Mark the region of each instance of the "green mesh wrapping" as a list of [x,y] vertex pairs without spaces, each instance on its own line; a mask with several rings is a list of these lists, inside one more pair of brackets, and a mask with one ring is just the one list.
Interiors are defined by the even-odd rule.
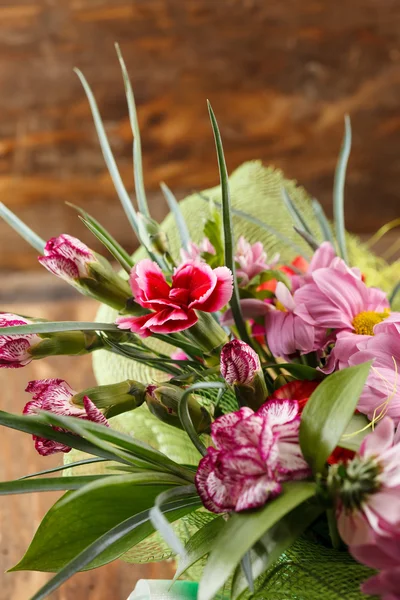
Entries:
[[[328,549],[307,539],[301,538],[259,582],[262,589],[255,597],[259,600],[357,600],[364,598],[359,591],[359,584],[370,575],[371,571],[354,562],[348,554]],[[281,171],[270,167],[264,167],[259,160],[243,164],[230,176],[230,187],[233,207],[256,217],[293,241],[309,255],[309,248],[293,230],[292,222],[281,199],[281,188],[285,187],[319,238],[319,227],[313,215],[310,199],[304,189],[297,186],[296,182],[285,180]],[[176,461],[197,464],[199,455],[183,432],[162,423],[150,414],[145,406],[135,411],[118,416],[111,420],[112,427],[129,433],[139,439],[146,441]],[[110,384],[129,378],[147,383],[165,380],[165,374],[143,365],[105,351],[99,351],[93,354],[94,371],[99,384]],[[351,263],[358,266],[366,277],[367,284],[381,287],[389,293],[398,282],[400,261],[391,265],[369,252],[356,236],[348,234],[347,241]],[[240,217],[233,216],[235,238],[242,234],[251,242],[261,241],[269,255],[280,252],[282,262],[290,262],[298,252],[281,241],[274,235]],[[202,226],[208,215],[207,204],[195,193],[181,202],[181,208],[194,242],[199,242],[203,235]],[[172,555],[158,534],[154,534],[126,554],[122,559],[136,563],[162,560]],[[174,524],[175,531],[185,541],[213,515],[203,510],[199,510]],[[180,243],[173,216],[169,214],[162,225],[168,236],[172,254],[176,259],[179,255]],[[113,322],[117,313],[103,305],[97,315],[99,322]],[[203,195],[220,202],[220,188],[216,187],[205,191]],[[104,466],[95,465],[85,468],[85,472],[99,472]],[[74,451],[67,455],[67,461],[77,460],[81,455]],[[192,569],[192,576],[199,578],[202,569]],[[135,254],[136,260],[144,257],[143,249]],[[152,340],[161,349],[166,350],[168,346]],[[400,311],[400,294],[394,308]]]

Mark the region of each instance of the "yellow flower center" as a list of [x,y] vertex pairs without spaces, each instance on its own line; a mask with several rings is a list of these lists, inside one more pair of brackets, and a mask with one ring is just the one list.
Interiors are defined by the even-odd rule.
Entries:
[[275,303],[275,308],[283,312],[287,312],[287,310],[283,304],[278,300]]
[[355,316],[352,322],[354,329],[355,333],[361,335],[374,335],[373,329],[375,325],[382,322],[388,317],[390,313],[389,309],[384,309],[383,312],[368,311],[364,311]]

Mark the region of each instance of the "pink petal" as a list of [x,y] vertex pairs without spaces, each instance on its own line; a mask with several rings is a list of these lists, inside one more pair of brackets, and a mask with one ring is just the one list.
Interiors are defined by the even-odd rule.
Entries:
[[218,267],[213,270],[217,280],[215,287],[210,295],[204,300],[199,300],[197,304],[192,303],[190,306],[206,312],[215,312],[221,310],[230,301],[233,290],[233,280],[231,271],[226,267]]
[[271,479],[266,475],[259,478],[247,478],[246,483],[242,485],[238,499],[236,503],[235,510],[238,512],[245,510],[261,507],[265,504],[267,500],[275,497],[281,493],[281,485],[277,482]]
[[87,420],[109,427],[109,423],[105,416],[87,396],[84,396],[83,400],[84,408],[86,412],[86,416]]
[[57,276],[70,280],[75,280],[79,278],[79,270],[72,260],[63,256],[50,255],[50,256],[39,257],[38,260],[46,269]]
[[289,311],[293,311],[296,305],[291,293],[284,283],[278,281],[275,292],[276,297],[279,302]]
[[323,242],[315,252],[310,263],[308,271],[311,272],[315,271],[317,269],[330,266],[332,262],[336,255],[335,251],[331,243],[327,242]]
[[170,287],[166,281],[163,272],[157,264],[149,259],[143,259],[135,265],[131,272],[130,283],[135,299],[140,303],[144,300],[157,300],[162,299],[167,300],[169,297]]
[[360,448],[359,453],[362,456],[369,457],[378,456],[393,445],[394,435],[394,423],[392,419],[386,416],[378,425],[374,431],[366,436],[363,441]]

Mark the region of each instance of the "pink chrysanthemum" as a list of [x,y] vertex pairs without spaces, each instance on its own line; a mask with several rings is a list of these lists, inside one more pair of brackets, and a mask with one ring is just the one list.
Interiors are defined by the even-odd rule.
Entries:
[[207,454],[200,462],[196,476],[196,487],[205,507],[215,513],[234,511],[241,511],[262,506],[281,492],[281,483],[285,481],[305,478],[310,475],[310,470],[302,455],[299,444],[299,432],[300,418],[297,401],[274,400],[264,404],[256,413],[247,407],[219,418],[211,425],[211,436],[215,446],[208,448]]
[[234,257],[237,264],[236,274],[241,286],[246,286],[255,276],[264,271],[272,269],[276,264],[279,258],[279,254],[276,254],[268,264],[267,261],[267,255],[261,242],[257,242],[252,245],[242,236],[238,240],[235,257]]
[[131,272],[130,283],[136,302],[153,312],[137,317],[120,317],[115,321],[121,329],[129,329],[143,337],[147,337],[152,333],[170,333],[182,331],[197,323],[198,317],[195,311],[213,312],[219,310],[229,302],[232,294],[232,273],[227,267],[220,267],[213,269],[205,263],[193,261],[189,261],[179,266],[175,271],[172,277],[172,286],[168,283],[162,271],[157,264],[148,259],[144,259],[135,265]]
[[[48,411],[59,415],[76,417],[85,420],[93,421],[102,425],[108,426],[108,422],[102,413],[86,395],[83,400],[84,407],[76,406],[70,399],[76,394],[71,388],[66,381],[59,379],[46,379],[30,381],[25,391],[29,393],[33,394],[33,399],[24,406],[23,414],[35,414],[40,410]],[[61,452],[67,453],[72,449],[61,443],[43,438],[38,436],[33,436],[35,447],[39,454],[46,456],[54,453]],[[62,431],[62,429],[54,428],[57,430]]]

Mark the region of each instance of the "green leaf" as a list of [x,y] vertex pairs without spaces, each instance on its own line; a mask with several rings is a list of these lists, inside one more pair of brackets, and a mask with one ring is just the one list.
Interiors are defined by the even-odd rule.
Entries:
[[225,264],[224,259],[225,252],[224,247],[223,240],[222,219],[220,210],[217,210],[214,203],[210,203],[210,215],[207,219],[204,226],[204,234],[213,246],[215,250],[215,255],[208,253],[204,253],[204,257],[207,263],[214,268]]
[[88,458],[90,459],[85,459],[74,462],[73,463],[65,464],[52,468],[30,474],[24,476],[19,478],[20,481],[24,480],[45,475],[64,470],[76,467],[94,463],[104,462],[108,462],[108,459],[100,458]]
[[41,254],[43,254],[46,242],[32,230],[11,211],[2,203],[0,201],[0,215],[9,226],[13,229],[29,244],[36,250]]
[[265,533],[293,509],[315,495],[316,487],[314,483],[301,481],[283,484],[283,493],[275,499],[270,501],[261,510],[233,514],[217,538],[204,569],[199,588],[198,600],[212,600],[217,593],[229,578],[244,556]]
[[330,224],[320,203],[314,198],[312,201],[312,206],[314,214],[319,224],[323,238],[324,240],[330,242],[334,248],[335,244]]
[[83,452],[87,453],[107,459],[130,464],[129,462],[119,457],[114,453],[106,451],[87,441],[82,438],[60,431],[58,431],[44,423],[42,418],[38,416],[26,415],[22,416],[0,411],[0,425],[34,435],[59,442]]
[[354,414],[340,439],[339,446],[357,452],[365,436],[372,431],[369,421],[365,415],[361,414]]
[[139,212],[149,217],[150,215],[145,191],[142,161],[140,130],[138,122],[137,113],[134,95],[129,76],[121,51],[119,46],[116,42],[115,46],[122,72],[128,106],[129,116],[133,137],[133,150],[134,172],[134,178],[136,195],[139,209]]
[[[57,571],[63,567],[78,554],[105,533],[128,518],[152,507],[157,496],[162,492],[176,485],[175,479],[165,474],[145,473],[128,475],[119,475],[104,477],[77,490],[66,494],[48,511],[41,523],[24,557],[12,570],[24,570]],[[109,556],[104,560],[100,558],[90,568],[109,562]],[[129,543],[125,549],[130,548]]]
[[[274,525],[256,544],[250,553],[253,575],[255,579],[261,575],[275,563],[279,558],[313,522],[325,509],[315,501],[311,500],[303,503],[287,514]],[[231,596],[231,600],[237,600],[248,588],[248,583],[240,567],[237,567],[232,581]]]
[[283,369],[289,373],[297,379],[302,380],[307,380],[311,381],[320,379],[324,376],[321,372],[314,368],[307,365],[303,365],[294,363],[279,363],[277,364],[270,364],[262,365],[263,369],[270,369],[280,371]]
[[198,382],[187,388],[181,398],[178,407],[178,414],[183,427],[194,445],[200,453],[204,456],[207,451],[204,445],[201,441],[195,429],[190,415],[188,403],[190,394],[197,390],[214,389],[226,389],[226,384],[222,382]]
[[93,225],[88,221],[83,218],[80,218],[85,225],[91,232],[104,246],[110,253],[118,262],[125,271],[129,274],[132,268],[131,261],[126,261],[124,255],[120,253],[118,247],[105,236]]
[[110,323],[98,323],[88,322],[70,321],[52,322],[40,322],[27,325],[10,326],[2,328],[2,335],[15,335],[38,334],[52,333],[74,331],[105,331],[120,332],[122,336],[125,333],[115,325]]
[[252,347],[252,343],[247,331],[245,323],[243,319],[240,303],[239,289],[236,274],[234,255],[233,225],[232,221],[230,196],[228,175],[225,160],[221,137],[216,119],[210,103],[208,101],[208,107],[215,140],[220,176],[222,200],[222,211],[225,251],[225,265],[231,270],[233,277],[233,291],[230,303],[235,324],[239,334],[242,340]]
[[292,219],[295,226],[300,229],[303,230],[311,236],[313,236],[313,234],[307,223],[298,209],[294,202],[285,188],[283,186],[282,191],[282,195],[283,201]]
[[371,361],[356,366],[341,370],[330,375],[318,386],[309,399],[303,411],[300,428],[300,444],[304,457],[315,472],[324,472],[326,460],[338,444],[343,433],[350,422],[355,410],[371,366]]
[[101,477],[109,477],[109,475],[99,475],[97,476],[81,476],[71,477],[45,478],[17,480],[5,482],[0,482],[0,495],[7,495],[27,493],[66,490],[76,490],[87,484],[97,480]]
[[[119,450],[123,452],[122,457],[127,459],[129,454],[135,459],[132,464],[134,464],[138,461],[148,468],[155,467],[159,469],[166,470],[186,479],[191,483],[193,482],[193,473],[184,467],[179,465],[160,452],[149,445],[130,436],[99,424],[72,417],[66,417],[48,412],[41,412],[40,415],[44,421],[54,426],[69,430],[87,439],[92,443],[101,445],[108,452]],[[106,442],[105,447],[101,442]]]
[[202,558],[208,554],[211,550],[215,540],[226,523],[223,517],[220,516],[210,521],[195,533],[188,541],[184,549],[184,553],[180,556],[178,566],[173,580],[177,579],[186,571]]
[[[152,528],[149,519],[149,511],[147,510],[125,520],[113,528],[100,537],[66,565],[58,574],[47,583],[33,596],[31,600],[42,600],[55,590],[78,571],[86,568],[88,564],[92,564],[99,555],[102,556],[114,549],[115,558],[121,555],[120,548],[124,546],[128,540],[131,546],[138,543],[152,532]],[[172,521],[178,520],[198,507],[199,502],[189,501],[175,502],[169,505],[165,510],[168,515],[168,519]],[[119,548],[116,554],[116,548]]]
[[334,220],[336,233],[336,237],[340,254],[343,259],[348,262],[346,243],[346,235],[344,213],[344,189],[347,165],[351,149],[351,125],[349,116],[345,115],[345,133],[335,173],[333,196]]
[[319,248],[319,244],[316,241],[313,236],[308,233],[308,232],[301,228],[294,226],[294,230],[299,234],[310,247],[313,251],[314,252]]
[[174,195],[167,185],[163,182],[161,182],[160,186],[164,196],[168,204],[170,210],[174,217],[176,224],[180,237],[182,246],[184,249],[188,249],[191,240],[189,231],[182,213],[178,202]]
[[102,121],[95,98],[89,85],[86,79],[80,70],[75,68],[74,70],[81,82],[89,102],[95,126],[103,155],[105,161],[118,196],[130,224],[137,236],[138,230],[137,217],[130,198],[122,180],[111,149]]
[[180,486],[176,488],[172,488],[163,492],[156,498],[154,507],[150,511],[150,519],[155,529],[159,531],[164,540],[173,551],[177,554],[184,554],[184,548],[181,541],[177,536],[162,512],[163,506],[173,501],[186,499],[191,500],[191,499],[195,500],[199,498],[194,484],[185,486]]
[[391,305],[394,301],[397,295],[400,291],[400,282],[396,284],[396,285],[393,289],[390,295],[389,300],[389,301]]
[[[120,261],[119,261],[122,266],[129,273],[134,264],[132,259],[128,253],[124,249],[98,221],[83,209],[72,203],[67,202],[66,204],[76,210],[82,218],[83,222],[96,237],[103,243],[113,256],[114,255],[110,248],[112,247],[117,255],[122,259],[126,266],[124,267]],[[109,248],[103,240],[106,240],[110,247]],[[129,265],[128,269],[125,267]]]

